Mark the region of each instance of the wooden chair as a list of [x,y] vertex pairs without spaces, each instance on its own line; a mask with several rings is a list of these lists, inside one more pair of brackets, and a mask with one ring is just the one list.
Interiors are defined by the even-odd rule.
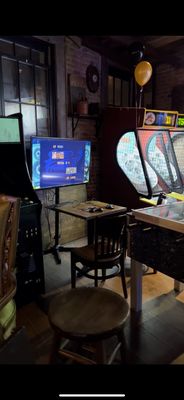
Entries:
[[[48,315],[51,326],[54,332],[54,337],[50,360],[52,364],[57,363],[59,355],[64,360],[85,364],[111,364],[113,361],[118,350],[120,350],[121,358],[120,364],[126,362],[125,354],[126,346],[123,329],[129,314],[129,306],[126,300],[121,296],[111,290],[99,287],[81,287],[72,289],[65,290],[54,298],[51,302],[49,309]],[[107,339],[111,338],[116,335],[116,342],[114,346],[110,345],[108,347],[111,351],[107,358]]]
[[14,271],[16,255],[17,241],[19,221],[20,201],[19,199],[8,196],[0,195],[0,340],[1,342],[9,337],[16,324],[16,307],[13,298],[15,294],[16,290],[16,282],[15,271]]
[[[93,279],[97,288],[98,284],[98,280],[102,280],[109,279],[119,274],[120,274],[125,298],[128,297],[126,285],[124,262],[126,251],[126,214],[123,215],[119,215],[97,218],[96,222],[94,238],[94,243],[86,246],[73,248],[71,250],[71,282],[72,288],[75,288],[77,273],[90,279]],[[81,262],[82,268],[77,265]],[[101,270],[101,274],[98,272]]]

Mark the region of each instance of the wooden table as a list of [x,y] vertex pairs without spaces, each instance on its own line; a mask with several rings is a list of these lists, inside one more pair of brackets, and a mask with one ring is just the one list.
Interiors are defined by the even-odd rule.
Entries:
[[[108,203],[103,202],[95,200],[90,200],[92,201],[87,201],[79,203],[74,202],[69,204],[64,203],[51,205],[47,206],[47,208],[54,211],[58,213],[64,213],[76,217],[80,218],[87,221],[88,231],[88,243],[92,243],[94,235],[96,218],[99,218],[116,214],[126,213],[127,208],[122,206],[112,204],[112,208],[106,208]],[[66,251],[66,247],[58,245],[58,232],[55,233],[56,241],[56,246],[58,251],[62,251],[62,250]],[[98,209],[94,212],[90,212],[90,208],[95,207]]]
[[138,210],[134,210],[128,214],[128,254],[131,259],[131,308],[135,311],[141,311],[142,307],[142,264],[145,264],[171,277],[175,280],[174,288],[177,290],[183,290],[184,274],[184,202],[177,202],[171,204],[154,207],[149,207]]
[[[87,201],[79,203],[73,202],[73,204],[67,205],[62,205],[62,202],[61,204],[51,205],[46,208],[48,208],[54,211],[56,211],[68,214],[77,217],[84,219],[88,221],[96,218],[119,213],[124,213],[127,211],[126,207],[116,205],[112,204],[112,210],[105,207],[109,204],[104,202],[93,200],[90,201]],[[103,208],[103,212],[98,210],[94,212],[93,212],[88,211],[93,207],[99,208],[97,209]]]

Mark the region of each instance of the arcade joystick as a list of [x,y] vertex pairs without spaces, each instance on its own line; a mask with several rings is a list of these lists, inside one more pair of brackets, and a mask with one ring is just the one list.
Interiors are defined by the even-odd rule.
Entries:
[[92,213],[95,212],[102,212],[103,210],[103,208],[97,207],[92,207],[88,209],[88,212]]
[[112,204],[108,204],[104,207],[107,209],[114,209],[114,206]]
[[96,210],[96,208],[94,207],[90,207],[90,209],[89,207],[87,211],[91,213],[95,212]]

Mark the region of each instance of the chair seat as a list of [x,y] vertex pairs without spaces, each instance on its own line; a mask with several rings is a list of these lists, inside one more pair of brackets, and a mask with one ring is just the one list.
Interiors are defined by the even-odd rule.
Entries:
[[49,320],[54,327],[59,329],[63,336],[87,338],[98,335],[111,335],[113,331],[120,329],[123,325],[129,313],[129,308],[128,304],[124,298],[110,290],[102,288],[81,287],[74,289],[70,289],[55,297],[55,298],[51,303],[49,310]]
[[94,262],[95,258],[94,247],[94,245],[89,245],[87,246],[79,247],[72,249],[71,250],[72,254],[83,259],[84,257],[86,261],[90,262]]
[[[72,254],[78,258],[78,259],[85,260],[86,263],[94,263],[95,261],[95,246],[93,245],[86,245],[88,246],[79,247],[71,250]],[[98,259],[98,263],[96,264],[103,264],[103,263],[107,265],[108,264],[113,263],[113,261],[116,262],[116,260],[119,260],[119,254],[115,256],[110,257],[108,253],[108,261],[105,257],[105,256]]]

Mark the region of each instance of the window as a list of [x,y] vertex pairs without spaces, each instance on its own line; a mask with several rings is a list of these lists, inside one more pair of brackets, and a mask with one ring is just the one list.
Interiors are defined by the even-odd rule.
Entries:
[[52,85],[52,77],[53,73],[51,59],[52,59],[53,49],[52,45],[31,37],[2,37],[0,40],[0,66],[1,70],[0,79],[1,114],[6,116],[14,113],[21,112],[23,116],[23,122],[25,141],[28,143],[31,135],[50,136],[52,132],[57,132],[53,125],[55,120],[53,113],[54,107],[54,99]]
[[131,96],[130,97],[131,89],[131,79],[130,75],[121,71],[117,70],[113,68],[109,68],[108,83],[108,105],[125,107],[130,106],[130,102]]

